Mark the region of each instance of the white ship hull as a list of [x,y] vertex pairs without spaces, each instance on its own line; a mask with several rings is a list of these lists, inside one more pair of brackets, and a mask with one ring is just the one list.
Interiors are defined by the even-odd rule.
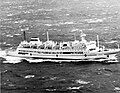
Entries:
[[[115,56],[120,50],[118,49],[100,52],[94,52],[79,54],[60,54],[61,52],[61,50],[45,50],[39,49],[41,50],[35,49],[27,49],[27,51],[32,51],[32,54],[31,52],[27,52],[23,53],[23,54],[17,51],[8,51],[7,54],[8,56],[19,57],[29,59],[35,59],[33,60],[38,59],[50,59],[54,61],[55,60],[66,61],[70,62],[71,61],[110,61],[112,57],[113,58],[115,58],[111,60],[113,61],[117,58]],[[72,50],[64,51],[62,49],[62,52],[73,52]],[[47,52],[51,53],[54,52],[54,54],[43,54]],[[22,51],[25,51],[25,49],[22,49]]]

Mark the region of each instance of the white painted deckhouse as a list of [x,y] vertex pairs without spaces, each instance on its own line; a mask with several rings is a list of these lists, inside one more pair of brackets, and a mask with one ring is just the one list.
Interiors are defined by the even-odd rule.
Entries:
[[[107,49],[103,46],[99,45],[99,38],[97,35],[97,41],[90,41],[88,42],[85,38],[86,34],[84,34],[81,30],[81,41],[80,41],[75,38],[75,40],[74,41],[62,42],[55,42],[51,40],[49,40],[49,36],[47,31],[47,41],[43,42],[37,37],[32,37],[30,41],[29,42],[25,40],[21,42],[15,51],[11,50],[7,51],[7,55],[10,56],[25,58],[38,59],[44,59],[61,60],[68,60],[68,62],[73,61],[80,61],[78,62],[85,61],[109,61],[107,62],[115,61],[115,62],[117,61],[116,56],[117,53],[120,52],[120,49]],[[24,33],[25,35],[25,32]]]

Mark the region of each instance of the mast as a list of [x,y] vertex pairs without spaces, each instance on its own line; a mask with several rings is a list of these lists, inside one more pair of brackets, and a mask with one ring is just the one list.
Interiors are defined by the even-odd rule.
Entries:
[[84,31],[81,31],[81,41],[85,43],[86,43],[85,36],[87,35],[82,32]]
[[118,49],[120,49],[120,47],[118,43],[117,46],[118,44]]
[[97,46],[99,49],[99,36],[97,34]]
[[47,41],[49,41],[49,33],[47,31]]

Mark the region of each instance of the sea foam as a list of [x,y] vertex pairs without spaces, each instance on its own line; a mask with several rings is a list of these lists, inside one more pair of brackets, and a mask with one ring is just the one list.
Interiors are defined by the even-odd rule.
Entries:
[[5,59],[6,60],[2,62],[5,63],[13,63],[13,64],[21,62],[21,58],[17,57],[7,56],[6,54],[6,50],[1,50],[0,48],[0,57]]

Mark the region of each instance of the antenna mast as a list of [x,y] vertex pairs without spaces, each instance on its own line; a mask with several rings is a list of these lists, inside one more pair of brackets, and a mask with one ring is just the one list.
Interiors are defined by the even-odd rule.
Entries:
[[99,49],[99,36],[97,34],[97,46]]
[[84,42],[86,42],[85,37],[87,35],[82,32],[84,31],[81,31],[81,40]]
[[117,46],[118,44],[118,49],[120,49],[120,47],[118,43]]
[[49,35],[47,31],[47,41],[49,41]]

